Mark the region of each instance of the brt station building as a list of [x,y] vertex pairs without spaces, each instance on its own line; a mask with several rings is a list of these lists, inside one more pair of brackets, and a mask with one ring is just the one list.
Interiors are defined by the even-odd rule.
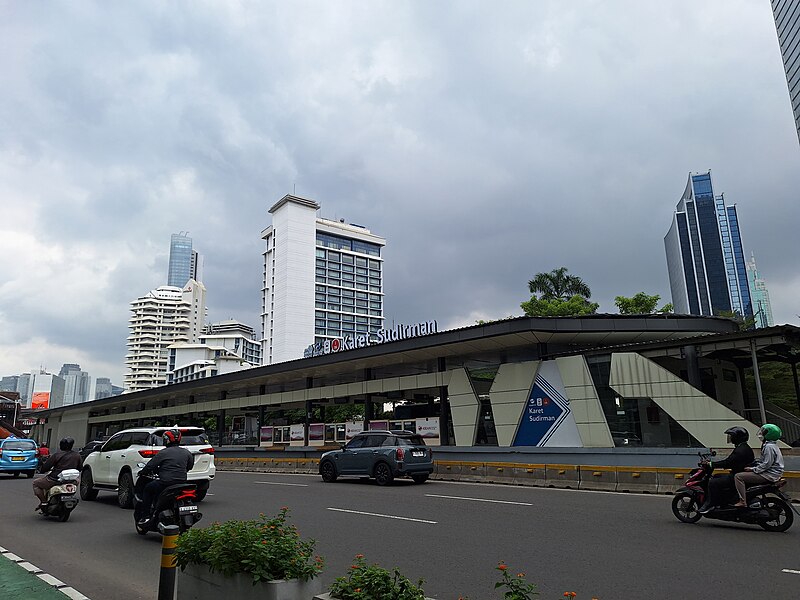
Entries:
[[[800,357],[800,328],[788,325],[743,332],[729,319],[683,315],[595,315],[557,318],[522,317],[440,332],[434,321],[383,331],[379,339],[344,340],[309,348],[306,358],[150,389],[76,405],[38,411],[32,436],[50,444],[68,434],[80,445],[127,428],[154,425],[202,425],[215,416],[216,430],[208,432],[213,444],[222,449],[256,452],[264,450],[315,451],[341,443],[364,429],[415,428],[431,445],[454,446],[454,450],[506,453],[549,448],[555,453],[569,448],[616,452],[615,448],[725,448],[724,430],[736,424],[748,429],[752,446],[758,448],[757,429],[766,420],[782,426],[785,441],[800,440],[800,421],[761,396],[757,365],[771,360],[791,364],[796,395],[800,398],[796,365]],[[352,403],[363,404],[363,421],[350,423],[326,423],[325,414],[328,407]],[[280,411],[306,416],[301,423],[289,423]],[[375,420],[384,407],[394,406],[393,418]],[[748,392],[745,375],[755,376],[757,393]]]

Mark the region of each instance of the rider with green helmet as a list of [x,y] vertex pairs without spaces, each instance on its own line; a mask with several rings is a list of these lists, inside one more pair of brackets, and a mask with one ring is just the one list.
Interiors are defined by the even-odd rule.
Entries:
[[777,443],[782,435],[781,429],[776,425],[768,423],[763,425],[758,432],[758,438],[762,441],[761,456],[752,466],[746,467],[745,471],[735,475],[735,485],[740,499],[735,507],[746,507],[746,485],[762,485],[777,482],[784,473],[784,463],[782,455]]

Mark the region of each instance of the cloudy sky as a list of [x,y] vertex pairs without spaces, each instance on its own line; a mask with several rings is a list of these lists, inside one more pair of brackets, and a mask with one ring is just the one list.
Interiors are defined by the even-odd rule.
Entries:
[[409,323],[432,318],[448,328],[519,313],[532,275],[564,265],[588,283],[603,312],[614,312],[613,297],[644,291],[670,299],[662,239],[690,171],[712,170],[716,191],[738,207],[746,253],[753,252],[768,283],[776,323],[800,323],[798,253],[800,154],[769,1],[765,0],[437,2],[26,2],[0,1],[0,376],[76,362],[91,374],[122,383],[130,301],[165,283],[170,234],[187,230],[204,257],[210,321],[234,318],[259,327],[262,231],[270,223],[267,209],[288,192],[317,200],[323,216],[363,224],[388,240],[385,256],[386,322]]

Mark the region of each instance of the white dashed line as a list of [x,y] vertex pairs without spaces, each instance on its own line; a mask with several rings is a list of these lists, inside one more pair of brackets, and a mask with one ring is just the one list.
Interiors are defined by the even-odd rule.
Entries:
[[445,495],[431,494],[426,494],[427,497],[450,499],[463,500],[506,504],[526,506],[534,506],[530,503],[511,501],[488,499],[468,497],[449,496]]
[[782,572],[792,574],[796,574],[800,575],[800,570],[787,569],[783,569]]
[[308,487],[308,484],[284,483],[286,482],[272,482],[260,481],[256,481],[255,484],[277,485],[288,486],[304,487]]
[[389,515],[374,513],[351,510],[328,507],[327,510],[354,514],[401,520],[417,522],[429,524],[437,524],[437,522],[435,521],[405,517],[393,515]]

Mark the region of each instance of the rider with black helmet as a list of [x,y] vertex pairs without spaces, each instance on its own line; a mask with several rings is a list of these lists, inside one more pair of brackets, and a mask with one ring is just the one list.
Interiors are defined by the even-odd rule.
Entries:
[[728,442],[735,445],[733,452],[725,459],[718,461],[710,461],[709,465],[715,469],[730,469],[730,474],[715,475],[709,482],[708,494],[703,505],[698,511],[702,514],[710,512],[724,498],[727,493],[734,489],[734,478],[737,473],[742,472],[753,463],[755,457],[753,451],[748,444],[749,434],[745,427],[735,426],[725,430]]
[[42,472],[48,472],[46,476],[33,480],[33,487],[34,493],[41,503],[37,505],[36,510],[40,509],[41,505],[46,504],[47,490],[58,484],[58,476],[62,471],[70,469],[80,470],[82,466],[82,459],[79,453],[73,450],[74,443],[74,439],[70,437],[65,437],[60,440],[59,445],[59,451],[49,456],[49,457],[42,467]]
[[137,521],[144,522],[148,520],[153,502],[164,489],[169,486],[186,482],[188,473],[194,465],[194,458],[191,452],[179,445],[182,437],[179,428],[165,430],[162,436],[166,447],[148,462],[139,472],[139,476],[157,475],[158,479],[151,481],[144,487],[141,504],[136,507]]

